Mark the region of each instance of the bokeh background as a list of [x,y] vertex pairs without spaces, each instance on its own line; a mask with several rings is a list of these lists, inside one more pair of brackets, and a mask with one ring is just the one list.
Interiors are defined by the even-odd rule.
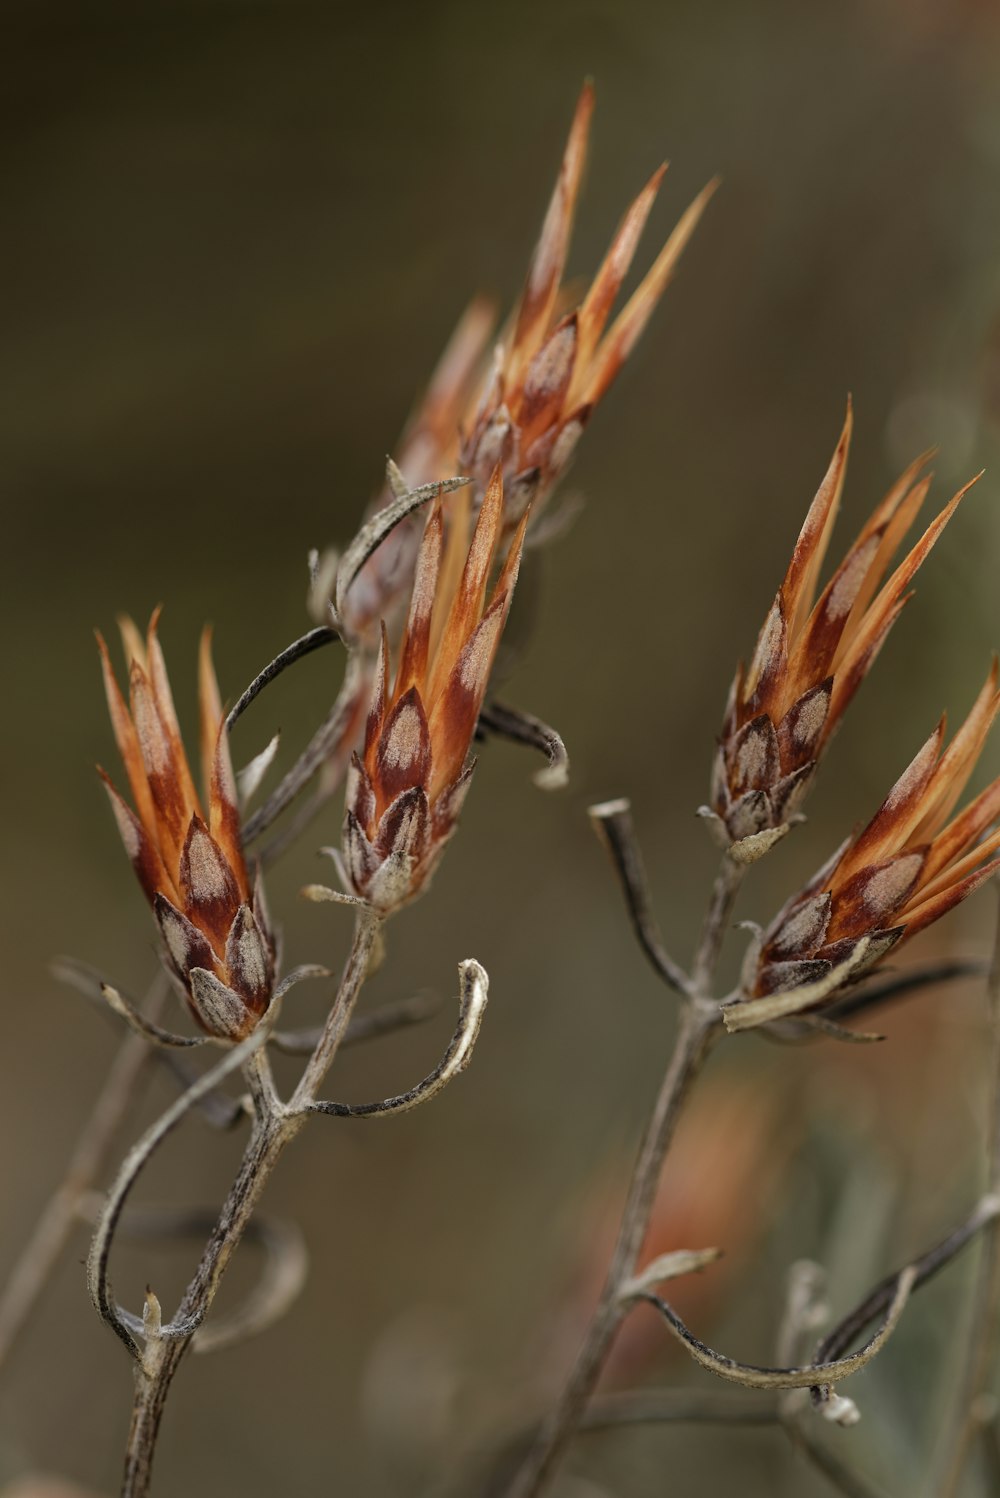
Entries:
[[[313,1265],[306,1290],[282,1324],[241,1350],[187,1362],[173,1393],[157,1470],[161,1494],[428,1493],[459,1479],[459,1456],[541,1407],[567,1363],[595,1289],[637,1136],[670,1043],[673,1009],[636,950],[584,808],[609,795],[631,796],[667,941],[686,957],[716,857],[695,817],[734,660],[750,648],[853,392],[858,423],[839,538],[844,545],[900,466],[936,442],[939,501],[979,467],[997,468],[1000,343],[1000,34],[995,6],[947,0],[576,1],[526,5],[111,4],[8,4],[3,18],[2,463],[4,1040],[0,1060],[0,1269],[10,1264],[58,1178],[118,1043],[113,1028],[48,974],[50,957],[70,951],[137,991],[155,968],[151,928],[92,767],[113,757],[90,628],[165,603],[162,633],[183,720],[192,724],[196,636],[212,618],[223,691],[231,697],[305,624],[306,549],[346,538],[454,321],[474,291],[516,296],[583,75],[596,76],[599,109],[570,270],[593,270],[627,201],[665,154],[673,160],[640,263],[710,175],[724,182],[637,354],[590,427],[570,481],[589,501],[573,532],[526,571],[505,694],[559,726],[574,757],[571,789],[547,798],[530,784],[531,760],[508,745],[488,747],[458,836],[428,896],[397,919],[371,1004],[421,988],[451,996],[458,959],[475,954],[491,973],[491,1004],[472,1070],[434,1106],[385,1125],[317,1124],[282,1162],[266,1208],[303,1224]],[[918,999],[887,1020],[885,1046],[785,1052],[744,1037],[713,1059],[701,1104],[680,1137],[664,1246],[728,1245],[729,1262],[682,1301],[700,1335],[753,1362],[771,1358],[787,1264],[807,1254],[828,1264],[835,1307],[956,1221],[978,1187],[982,998],[970,985]],[[948,532],[842,733],[801,830],[756,873],[739,913],[763,918],[875,804],[944,708],[965,710],[1000,639],[998,481],[990,471]],[[0,1380],[0,1482],[43,1469],[113,1493],[131,1397],[127,1361],[85,1300],[83,1229]],[[809,1494],[825,1491],[773,1432],[659,1430],[581,1441],[562,1481],[565,1498],[659,1492]],[[852,1385],[866,1417],[837,1447],[897,1491],[910,1491],[938,1427],[971,1260],[926,1291],[879,1364]],[[340,961],[349,935],[347,914],[296,899],[340,819],[334,807],[269,880],[291,961]],[[240,724],[236,754],[249,758],[280,724],[286,764],[332,698],[341,662],[330,649],[282,680]],[[192,1119],[144,1181],[142,1200],[209,1205],[220,1199],[239,1148]],[[433,1065],[453,1024],[448,1010],[426,1027],[343,1057],[333,1091],[360,1100],[403,1088]],[[115,1283],[134,1304],[148,1278],[168,1304],[195,1258],[123,1247]],[[622,1351],[622,1378],[706,1385],[649,1325]],[[987,950],[993,901],[987,892],[923,940],[922,953]],[[170,1097],[154,1078],[120,1145]],[[292,1000],[303,1024],[323,1010],[315,986]],[[230,1303],[253,1276],[250,1252],[223,1296]]]

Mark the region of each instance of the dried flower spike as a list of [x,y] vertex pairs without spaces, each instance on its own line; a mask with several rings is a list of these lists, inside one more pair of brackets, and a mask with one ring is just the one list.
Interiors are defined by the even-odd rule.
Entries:
[[456,823],[475,766],[465,762],[513,594],[528,516],[524,517],[504,562],[489,603],[485,604],[487,584],[503,526],[503,486],[499,467],[490,482],[463,567],[467,521],[460,509],[445,539],[445,517],[438,499],[428,517],[418,558],[409,615],[391,688],[389,650],[385,627],[362,757],[355,754],[348,779],[342,872],[346,887],[382,911],[394,909],[424,888]]
[[562,281],[585,159],[594,99],[592,84],[586,83],[579,98],[557,180],[508,341],[501,344],[460,449],[459,466],[481,493],[496,463],[502,463],[507,487],[507,525],[514,525],[530,503],[537,513],[568,465],[589,418],[623,366],[645,328],[716,185],[707,186],[686,211],[647,274],[609,328],[608,319],[633,258],[667,166],[661,165],[627,210],[605,258],[579,307],[568,313]]
[[[462,317],[405,432],[396,455],[407,483],[414,487],[459,473],[472,477],[475,504],[479,505],[497,462],[503,467],[506,495],[505,525],[511,530],[530,504],[536,517],[567,467],[591,414],[636,346],[716,185],[710,183],[685,212],[636,291],[608,328],[611,311],[631,264],[667,166],[661,166],[629,207],[593,282],[576,311],[566,313],[567,296],[562,284],[594,104],[593,87],[587,82],[580,94],[558,177],[518,306],[490,364],[486,353],[496,317],[489,301],[476,297]],[[416,527],[404,522],[370,558],[351,593],[347,620],[356,634],[364,635],[408,593],[416,544]],[[372,508],[383,509],[393,498],[386,487]],[[323,600],[313,597],[311,606],[318,619]]]
[[892,947],[923,929],[973,892],[1000,867],[1000,830],[983,836],[1000,815],[1000,778],[994,781],[957,816],[951,816],[973,770],[1000,705],[996,659],[971,712],[944,752],[944,717],[894,787],[870,824],[839,851],[780,913],[751,954],[743,990],[751,998],[815,986],[818,996],[834,969],[853,979],[866,971]]
[[128,707],[116,682],[105,641],[98,633],[106,694],[114,732],[132,792],[135,812],[123,800],[104,771],[100,769],[126,850],[160,927],[170,971],[180,983],[196,1021],[210,1035],[233,1042],[249,1034],[270,1004],[276,954],[266,915],[259,876],[251,888],[243,855],[236,787],[219,693],[211,658],[208,631],[203,635],[200,656],[201,753],[207,817],[198,795],[181,739],[157,630],[159,610],[152,616],[145,644],[129,618],[121,626],[129,674]]
[[918,477],[930,454],[911,463],[877,508],[817,599],[819,575],[840,501],[852,428],[850,403],[840,440],[798,538],[789,568],[762,628],[748,671],[740,667],[732,686],[713,772],[710,814],[722,841],[752,850],[751,838],[766,846],[796,812],[828,741],[910,596],[909,585],[971,484],[964,487],[942,510],[886,582],[882,583],[893,557],[929,490],[930,477]]

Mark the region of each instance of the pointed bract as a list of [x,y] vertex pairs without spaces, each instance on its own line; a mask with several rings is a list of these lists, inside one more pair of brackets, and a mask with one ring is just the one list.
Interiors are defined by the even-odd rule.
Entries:
[[98,635],[103,677],[112,723],[139,816],[130,809],[101,771],[125,847],[159,925],[171,971],[183,986],[196,1022],[217,1038],[234,1041],[248,1034],[269,1005],[274,982],[275,944],[267,923],[259,880],[251,898],[243,852],[236,788],[221,701],[212,666],[208,631],[202,637],[199,674],[202,758],[208,819],[204,816],[181,739],[157,629],[157,610],[144,643],[131,620],[120,621],[130,673],[131,712],[117,686],[103,639]]
[[[762,627],[747,671],[738,673],[725,714],[720,750],[713,767],[711,807],[735,844],[753,831],[784,827],[805,794],[816,764],[909,597],[909,585],[970,486],[966,485],[939,514],[885,583],[883,579],[925,496],[930,481],[918,479],[929,453],[912,463],[885,497],[820,593],[819,580],[842,494],[853,422],[850,402],[840,439],[797,539],[789,567]],[[973,744],[981,744],[991,713],[997,711],[993,696],[985,693],[943,773],[951,789],[952,806],[960,793],[952,765],[960,759],[968,770]],[[752,808],[746,802],[748,790],[754,793]],[[922,802],[925,817],[932,807]]]

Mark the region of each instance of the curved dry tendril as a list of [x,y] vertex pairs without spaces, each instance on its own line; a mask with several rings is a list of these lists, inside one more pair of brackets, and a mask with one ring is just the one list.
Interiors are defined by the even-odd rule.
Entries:
[[[262,1251],[264,1263],[259,1279],[238,1308],[194,1332],[192,1350],[202,1353],[219,1350],[262,1332],[283,1316],[301,1291],[307,1277],[308,1257],[302,1232],[295,1222],[255,1216],[248,1222],[242,1242]],[[215,1228],[218,1214],[212,1209],[127,1208],[120,1218],[118,1232],[128,1238],[161,1243],[176,1239],[203,1238]],[[96,1211],[81,1214],[93,1223],[103,1201],[98,1195]],[[138,1329],[141,1321],[124,1312],[124,1320]]]
[[511,706],[492,701],[483,705],[477,724],[477,736],[495,735],[535,749],[546,757],[548,764],[533,775],[534,783],[544,791],[563,788],[569,780],[569,757],[563,740],[556,730],[534,716]]
[[769,1390],[795,1389],[815,1386],[820,1379],[830,1383],[849,1376],[866,1366],[879,1352],[895,1329],[917,1278],[917,1268],[911,1265],[894,1278],[894,1292],[880,1327],[868,1342],[855,1353],[806,1366],[783,1368],[744,1364],[716,1351],[697,1339],[667,1302],[648,1292],[634,1298],[648,1303],[658,1310],[672,1333],[694,1360],[720,1378],[750,1388]]
[[[982,1228],[1000,1216],[1000,1198],[989,1194],[980,1200],[966,1221],[903,1270],[885,1277],[819,1342],[814,1354],[814,1364],[817,1374],[828,1359],[835,1359],[860,1336],[871,1323],[891,1305],[904,1275],[912,1273],[912,1289],[918,1289],[950,1262],[975,1236]],[[820,1406],[828,1402],[831,1392],[828,1385],[815,1376],[810,1382],[811,1397],[815,1405]]]
[[446,1050],[436,1068],[420,1082],[405,1092],[381,1101],[357,1105],[323,1101],[310,1103],[306,1111],[351,1118],[377,1117],[403,1112],[428,1101],[436,1095],[468,1066],[484,1015],[488,996],[488,974],[477,961],[470,959],[459,963],[460,989],[460,1003],[458,1024]]
[[[339,619],[346,594],[363,566],[386,537],[416,509],[430,500],[466,486],[471,481],[465,477],[454,478],[427,484],[401,493],[363,525],[344,553],[337,568],[334,601],[335,616]],[[390,477],[399,471],[391,464]]]
[[308,632],[281,651],[252,681],[229,712],[226,719],[226,731],[231,732],[235,724],[261,691],[292,665],[309,654],[341,638],[339,632],[331,626],[320,626]]
[[629,916],[639,944],[656,972],[670,987],[689,997],[694,993],[691,979],[667,952],[662,942],[652,910],[644,866],[632,819],[630,802],[623,798],[591,806],[588,811],[593,829],[607,851],[622,888]]
[[[134,1359],[141,1359],[141,1350],[132,1332],[142,1333],[142,1319],[128,1313],[114,1302],[108,1271],[108,1263],[114,1234],[129,1195],[143,1169],[156,1149],[201,1098],[214,1090],[221,1081],[244,1064],[266,1041],[281,1004],[272,1002],[271,1010],[250,1036],[227,1053],[217,1065],[206,1072],[162,1114],[130,1150],[108,1195],[92,1241],[87,1263],[88,1288],[97,1312],[122,1341]],[[169,1325],[160,1329],[160,1337],[184,1337],[190,1335],[198,1323],[196,1319],[178,1326]]]
[[366,695],[364,668],[357,652],[349,650],[344,681],[329,713],[301,754],[263,805],[248,818],[243,828],[244,843],[248,845],[260,837],[287,808],[330,756],[344,737],[353,716],[358,711],[360,699]]

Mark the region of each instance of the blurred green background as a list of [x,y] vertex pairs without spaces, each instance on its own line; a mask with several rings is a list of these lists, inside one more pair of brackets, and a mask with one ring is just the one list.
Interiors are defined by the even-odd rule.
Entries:
[[[228,698],[305,625],[306,549],[348,537],[439,349],[472,292],[517,295],[583,75],[598,82],[594,143],[569,269],[592,271],[626,203],[665,154],[672,162],[639,267],[710,175],[724,180],[641,347],[590,427],[570,480],[590,501],[571,535],[526,570],[506,696],[559,726],[574,758],[571,789],[547,798],[531,786],[529,758],[502,744],[486,749],[459,834],[427,896],[398,919],[370,1003],[424,988],[452,995],[457,960],[475,954],[491,973],[491,1005],[471,1072],[434,1106],[388,1124],[317,1123],[282,1163],[266,1208],[302,1222],[313,1262],[308,1288],[280,1326],[239,1350],[185,1364],[168,1409],[156,1490],[163,1494],[422,1493],[486,1430],[538,1409],[567,1363],[671,1035],[673,1007],[638,955],[584,808],[613,794],[631,796],[668,944],[687,957],[716,855],[695,818],[734,661],[750,649],[853,392],[858,421],[837,552],[908,458],[939,442],[937,500],[996,457],[1000,374],[1000,39],[996,6],[941,0],[847,0],[842,4],[605,0],[505,5],[117,4],[8,4],[3,23],[3,470],[5,1019],[0,1102],[1,1270],[12,1260],[58,1177],[117,1045],[115,1030],[48,975],[50,956],[70,951],[136,992],[154,969],[152,929],[92,768],[114,760],[90,629],[165,604],[162,635],[183,722],[193,724],[196,636],[208,617]],[[833,1304],[844,1310],[873,1280],[949,1226],[976,1192],[982,1011],[974,986],[918,999],[886,1022],[890,1043],[870,1050],[776,1051],[747,1036],[714,1058],[707,1085],[774,1130],[739,1177],[694,1137],[680,1141],[724,1239],[744,1246],[718,1295],[702,1286],[695,1329],[737,1357],[769,1361],[787,1264],[806,1254],[831,1263]],[[763,919],[881,797],[944,708],[964,712],[1000,639],[998,480],[989,472],[943,540],[841,735],[800,831],[756,873],[740,911]],[[0,1382],[0,1482],[40,1467],[115,1492],[130,1397],[128,1361],[85,1300],[83,1230]],[[825,1490],[772,1432],[651,1431],[587,1439],[566,1469],[565,1498],[670,1491],[807,1495]],[[836,1446],[899,1491],[910,1491],[936,1425],[968,1265],[925,1292],[883,1360],[851,1386],[867,1417]],[[347,914],[297,901],[298,887],[327,873],[313,849],[338,837],[339,804],[269,879],[291,962],[342,960]],[[241,761],[281,726],[286,764],[332,699],[341,661],[328,649],[266,693],[236,732]],[[220,1200],[239,1147],[192,1120],[150,1169],[140,1199],[209,1205]],[[450,1010],[422,1029],[344,1057],[330,1091],[360,1101],[404,1088],[433,1065],[453,1025]],[[133,1305],[148,1278],[168,1305],[197,1251],[122,1250],[115,1286]],[[986,949],[992,911],[987,892],[922,940],[922,953]],[[650,1329],[641,1376],[706,1386]],[[324,995],[316,985],[294,994],[289,1015],[318,1019]],[[128,1132],[170,1097],[157,1079]],[[223,1299],[250,1283],[249,1252]]]

